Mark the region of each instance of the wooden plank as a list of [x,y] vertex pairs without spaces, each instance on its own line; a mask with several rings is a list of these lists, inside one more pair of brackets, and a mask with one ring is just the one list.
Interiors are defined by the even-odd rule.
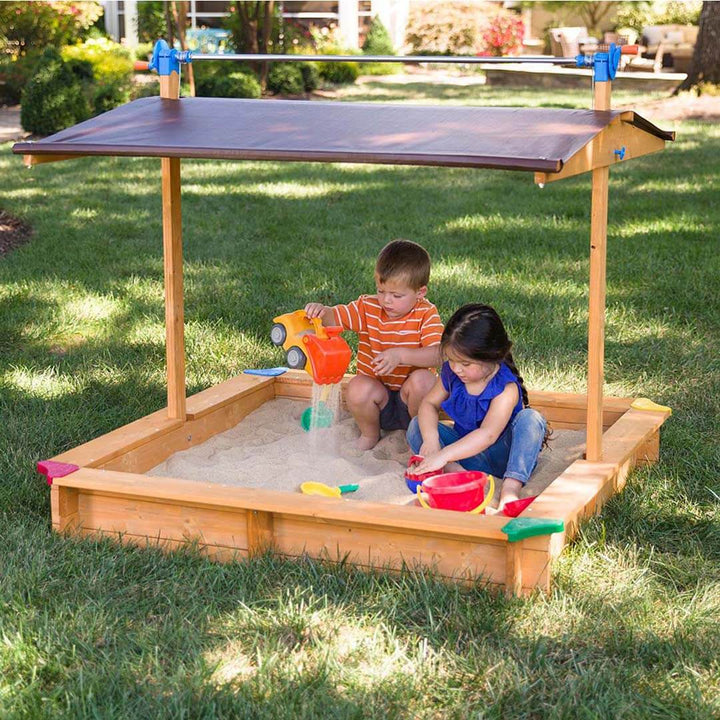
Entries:
[[508,543],[506,550],[506,572],[505,585],[506,593],[511,596],[518,596],[521,594],[523,582],[523,540],[518,542]]
[[274,547],[274,517],[272,513],[255,510],[246,510],[248,552],[252,555],[264,552]]
[[657,462],[659,458],[660,442],[660,434],[658,430],[650,436],[650,438],[636,451],[636,463],[639,465],[653,464]]
[[198,393],[188,398],[186,406],[188,420],[198,419],[222,407],[236,402],[247,395],[254,393],[260,386],[274,386],[273,378],[242,374]]
[[[586,458],[591,461],[599,461],[602,455],[602,429],[604,362],[604,339],[606,288],[606,256],[609,170],[608,166],[592,169],[590,249],[589,306],[588,335],[588,376],[587,443]],[[611,110],[611,81],[603,81],[594,83],[594,109],[600,111]]]
[[169,75],[162,75],[159,77],[160,85],[160,95],[162,98],[173,99],[179,99],[180,79],[180,74],[176,72],[173,72]]
[[523,512],[523,517],[562,518],[565,523],[565,532],[562,536],[564,542],[559,544],[554,534],[551,541],[551,555],[555,556],[566,540],[574,536],[579,522],[583,518],[598,511],[608,498],[623,488],[628,474],[636,462],[637,453],[658,430],[668,416],[669,412],[652,412],[630,409],[603,437],[603,462],[577,460],[571,465],[543,491],[539,497]]
[[85,494],[90,493],[120,496],[190,506],[213,506],[223,508],[252,509],[293,516],[313,518],[322,521],[374,527],[388,527],[399,530],[414,530],[448,537],[483,538],[506,542],[506,535],[499,530],[507,521],[505,517],[462,514],[449,511],[431,511],[412,507],[305,496],[299,493],[282,492],[253,488],[229,487],[216,484],[160,477],[149,478],[141,474],[83,468],[54,482],[61,486],[77,488]]
[[41,164],[75,159],[81,157],[86,157],[85,155],[73,154],[39,154],[35,155],[27,154],[23,156],[23,162],[25,166],[33,166]]
[[174,504],[148,499],[103,493],[93,493],[76,490],[79,494],[78,515],[83,530],[102,530],[106,532],[146,536],[154,540],[173,540],[231,547],[244,550],[248,549],[246,518],[247,513],[244,509],[200,506],[188,503]]
[[[583,410],[583,415],[587,408],[587,395],[583,394],[533,390],[529,390],[529,400],[531,405],[539,410],[546,408],[562,408]],[[305,371],[292,370],[274,378],[276,397],[310,398],[312,393],[312,379]],[[634,398],[623,398],[609,397],[604,399],[604,409],[613,413],[622,414],[629,408]],[[346,375],[343,380],[343,387],[352,379],[353,375]]]
[[51,488],[51,515],[53,528],[60,532],[69,531],[77,527],[79,520],[79,506],[78,504],[79,492],[76,488],[67,488],[59,487],[53,484]]
[[89,468],[96,467],[106,464],[115,458],[153,440],[159,440],[173,430],[183,426],[182,420],[168,419],[166,410],[161,410],[108,433],[54,457],[54,461],[70,463]]
[[[608,167],[664,149],[666,141],[630,124],[626,118],[617,117],[603,130],[568,161],[559,173],[535,173],[535,184],[546,184],[604,167]],[[622,159],[614,152],[622,148],[626,149]]]
[[[533,407],[537,410],[555,427],[557,423],[564,423],[579,426],[585,428],[587,417],[587,411],[579,408],[547,407],[541,407],[535,404]],[[625,410],[619,412],[603,409],[603,428],[609,428],[624,414]]]
[[226,562],[241,560],[248,556],[248,549],[207,543],[198,543],[195,539],[180,540],[152,537],[144,534],[138,535],[125,532],[109,531],[84,528],[78,528],[75,532],[78,536],[96,539],[107,538],[125,544],[143,548],[147,547],[160,549],[165,552],[177,551],[192,545],[196,546],[202,555],[213,561]]
[[168,417],[183,420],[186,418],[184,325],[181,209],[180,174],[180,158],[161,158],[162,176],[162,206],[165,300],[166,344]]
[[603,436],[603,458],[610,462],[622,463],[631,456],[636,457],[641,450],[658,432],[660,427],[670,415],[670,411],[645,411],[631,408]]
[[143,473],[161,463],[174,453],[202,443],[211,437],[235,426],[248,414],[273,397],[273,384],[260,383],[253,391],[245,394],[236,402],[225,405],[221,404],[210,412],[202,415],[196,420],[190,420],[171,432],[159,438],[151,440],[127,452],[118,455],[110,461],[98,467],[109,470],[117,470],[135,473]]
[[519,594],[526,595],[539,590],[546,593],[550,592],[551,578],[551,567],[553,558],[547,546],[543,551],[530,549],[527,544],[528,540],[523,540],[522,561],[522,585]]
[[588,392],[587,433],[587,460],[596,461],[602,457],[604,354],[605,301],[606,293],[606,250],[608,187],[609,173],[608,168],[593,169],[590,248],[590,275],[588,337],[588,370],[587,374]]
[[[198,419],[213,416],[204,423],[188,425],[186,435],[191,437],[185,443],[171,442],[167,437],[172,431],[185,427],[183,421],[178,419],[168,419],[166,410],[158,411],[52,458],[56,461],[76,464],[82,467],[102,467],[113,466],[113,461],[145,445],[151,446],[155,443],[157,462],[146,465],[143,470],[137,470],[136,466],[123,468],[133,471],[142,472],[160,463],[175,451],[195,445],[216,434],[232,427],[250,412],[274,396],[271,378],[258,378],[247,383],[242,380],[251,376],[241,376],[194,395],[187,401],[194,412],[189,417]],[[229,412],[215,413],[235,402],[238,406]],[[151,463],[152,451],[148,448],[144,453]],[[174,434],[173,438],[184,437],[183,432]],[[162,449],[174,448],[168,454]]]
[[304,517],[280,515],[275,517],[275,542],[279,551],[290,556],[308,555],[333,561],[347,561],[364,566],[385,569],[399,569],[404,564],[410,567],[420,565],[431,568],[445,577],[471,579],[479,576],[493,583],[503,583],[505,578],[505,544],[481,540],[442,537],[420,530],[414,532],[402,531],[392,527],[374,528],[351,524],[318,523]]

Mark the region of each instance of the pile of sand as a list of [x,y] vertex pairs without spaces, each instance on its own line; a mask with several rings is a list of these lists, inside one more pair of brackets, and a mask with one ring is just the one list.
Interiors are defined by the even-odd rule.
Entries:
[[[177,453],[147,473],[152,476],[164,476],[227,485],[297,492],[301,483],[310,480],[319,481],[331,486],[354,483],[361,485],[358,491],[344,496],[348,499],[410,505],[415,500],[405,485],[403,474],[411,454],[402,431],[388,432],[371,451],[354,450],[353,443],[360,434],[351,416],[342,410],[338,422],[333,427],[305,432],[300,425],[300,417],[308,403],[287,399],[276,399],[266,403],[246,417],[232,429],[217,435],[200,445]],[[550,449],[543,451],[537,468],[523,494],[536,495],[583,453],[585,438],[585,431],[556,431]]]

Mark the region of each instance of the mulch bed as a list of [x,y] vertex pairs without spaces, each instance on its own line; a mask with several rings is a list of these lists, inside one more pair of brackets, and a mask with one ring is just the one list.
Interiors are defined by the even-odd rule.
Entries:
[[0,210],[0,257],[6,255],[14,249],[28,242],[32,235],[33,231],[30,226],[17,218],[4,211]]

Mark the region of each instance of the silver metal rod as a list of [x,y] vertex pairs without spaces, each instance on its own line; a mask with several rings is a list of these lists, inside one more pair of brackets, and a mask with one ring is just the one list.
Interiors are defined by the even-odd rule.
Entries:
[[349,62],[368,63],[372,62],[387,63],[426,63],[465,64],[483,64],[487,63],[496,64],[538,63],[551,64],[576,64],[576,57],[526,56],[510,57],[476,56],[459,57],[455,56],[378,56],[356,55],[304,55],[282,54],[209,54],[191,52],[191,61],[202,60],[232,60],[253,62],[266,61],[301,62]]

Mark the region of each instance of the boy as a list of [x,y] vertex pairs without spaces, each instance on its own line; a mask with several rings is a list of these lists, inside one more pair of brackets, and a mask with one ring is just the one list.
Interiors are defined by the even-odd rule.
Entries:
[[324,325],[338,325],[358,333],[357,375],[348,383],[345,395],[346,403],[357,423],[361,434],[357,442],[358,449],[367,450],[376,445],[380,437],[380,430],[407,429],[411,418],[417,414],[421,400],[435,384],[436,376],[430,369],[440,365],[440,344],[443,326],[435,306],[425,298],[430,272],[430,258],[425,249],[410,240],[394,240],[384,247],[378,257],[375,270],[376,295],[363,295],[347,305],[326,306],[320,303],[310,303],[304,308],[308,318],[321,317]]

